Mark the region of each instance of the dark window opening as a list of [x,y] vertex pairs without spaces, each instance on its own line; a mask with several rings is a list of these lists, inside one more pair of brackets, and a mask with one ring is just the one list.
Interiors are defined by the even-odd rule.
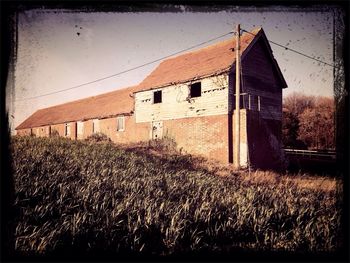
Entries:
[[153,102],[154,104],[159,103],[163,102],[162,101],[162,92],[161,90],[159,91],[155,91],[153,94]]
[[197,82],[199,83],[195,83],[190,86],[190,96],[191,98],[196,97],[200,97],[201,95],[201,82]]

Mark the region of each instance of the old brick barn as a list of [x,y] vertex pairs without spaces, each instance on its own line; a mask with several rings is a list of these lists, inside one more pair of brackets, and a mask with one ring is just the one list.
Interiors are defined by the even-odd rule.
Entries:
[[[18,135],[50,136],[56,130],[62,136],[73,139],[83,139],[94,133],[100,132],[105,134],[117,143],[126,143],[159,139],[166,136],[174,139],[178,147],[189,153],[201,155],[224,163],[233,162],[234,146],[235,71],[236,59],[234,50],[236,38],[233,38],[201,49],[164,60],[158,67],[137,86],[127,88],[38,110],[16,128]],[[281,152],[282,89],[287,86],[277,63],[273,56],[272,51],[263,29],[259,28],[242,35],[240,39],[242,73],[241,77],[240,116],[240,165],[244,167],[248,165],[258,168],[272,167],[281,161]]]

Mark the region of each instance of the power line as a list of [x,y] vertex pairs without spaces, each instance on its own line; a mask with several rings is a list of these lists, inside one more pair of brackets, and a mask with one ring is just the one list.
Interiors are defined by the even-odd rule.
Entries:
[[[299,51],[292,49],[288,47],[275,42],[270,40],[267,41],[270,42],[270,43],[291,51],[303,56],[307,57],[308,58],[324,64],[338,69],[340,68],[336,66],[336,65],[328,63],[318,59],[305,54]],[[256,36],[256,35],[246,30],[242,29],[242,31],[250,34],[254,36]]]
[[203,42],[192,46],[188,48],[181,50],[171,54],[152,61],[143,64],[114,74],[101,78],[88,82],[81,84],[68,88],[48,93],[32,97],[19,99],[14,101],[21,101],[26,100],[33,99],[54,94],[78,88],[87,85],[101,81],[107,79],[126,73],[140,68],[160,61],[173,56],[192,49],[197,47],[208,43],[223,37],[235,33],[233,32],[228,32],[228,33],[221,35]]
[[[228,33],[221,35],[190,47],[176,52],[160,58],[143,64],[114,74],[101,78],[88,82],[60,90],[32,97],[19,99],[15,100],[16,101],[22,101],[46,96],[59,93],[70,90],[78,88],[104,80],[123,74],[140,68],[160,61],[173,56],[192,49],[208,43],[221,38],[228,35],[237,33],[235,32],[228,32]],[[315,58],[288,47],[280,44],[273,41],[268,40],[268,42],[283,48],[291,51],[308,58],[335,68],[339,68],[339,67]],[[246,30],[242,29],[240,30],[254,36],[256,36],[256,35]]]

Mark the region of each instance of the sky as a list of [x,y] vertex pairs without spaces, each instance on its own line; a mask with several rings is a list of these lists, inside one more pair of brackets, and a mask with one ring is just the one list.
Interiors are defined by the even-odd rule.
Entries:
[[[279,8],[265,9],[254,8],[246,9],[237,7],[213,11],[207,9],[197,12],[190,12],[186,6],[180,6],[181,12],[133,12],[73,12],[69,10],[53,10],[37,9],[24,11],[18,14],[17,58],[14,71],[14,83],[7,95],[7,105],[10,115],[10,125],[12,130],[37,110],[43,108],[135,85],[141,82],[160,62],[155,63],[114,77],[66,91],[45,96],[41,95],[66,89],[112,75],[160,58],[224,34],[234,30],[236,24],[240,23],[242,29],[251,30],[256,27],[262,27],[268,39],[329,63],[333,64],[333,13],[331,9],[283,9]],[[333,96],[333,68],[272,44],[270,46],[289,87],[283,90],[283,97],[296,91],[310,95]],[[203,47],[233,37],[229,35],[203,46]]]

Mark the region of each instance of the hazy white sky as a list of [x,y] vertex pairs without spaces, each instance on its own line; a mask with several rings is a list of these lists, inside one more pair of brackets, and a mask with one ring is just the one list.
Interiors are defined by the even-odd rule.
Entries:
[[[181,12],[174,13],[154,12],[128,13],[103,13],[67,12],[60,10],[31,10],[20,13],[18,19],[18,51],[15,72],[14,92],[8,101],[12,117],[10,121],[13,129],[38,109],[138,84],[157,66],[159,62],[118,76],[72,90],[33,99],[28,98],[68,88],[129,69],[189,47],[233,30],[235,24],[240,23],[242,28],[250,30],[256,27],[263,27],[268,39],[289,47],[329,63],[333,64],[333,10],[321,10],[307,11],[303,9],[295,10],[270,9],[274,11],[261,10],[249,11],[239,8],[225,11]],[[284,90],[284,95],[297,91],[314,95],[333,96],[333,68],[324,65],[277,46],[271,45],[275,57],[288,84],[288,88]],[[232,37],[228,36],[214,42],[216,42]]]

